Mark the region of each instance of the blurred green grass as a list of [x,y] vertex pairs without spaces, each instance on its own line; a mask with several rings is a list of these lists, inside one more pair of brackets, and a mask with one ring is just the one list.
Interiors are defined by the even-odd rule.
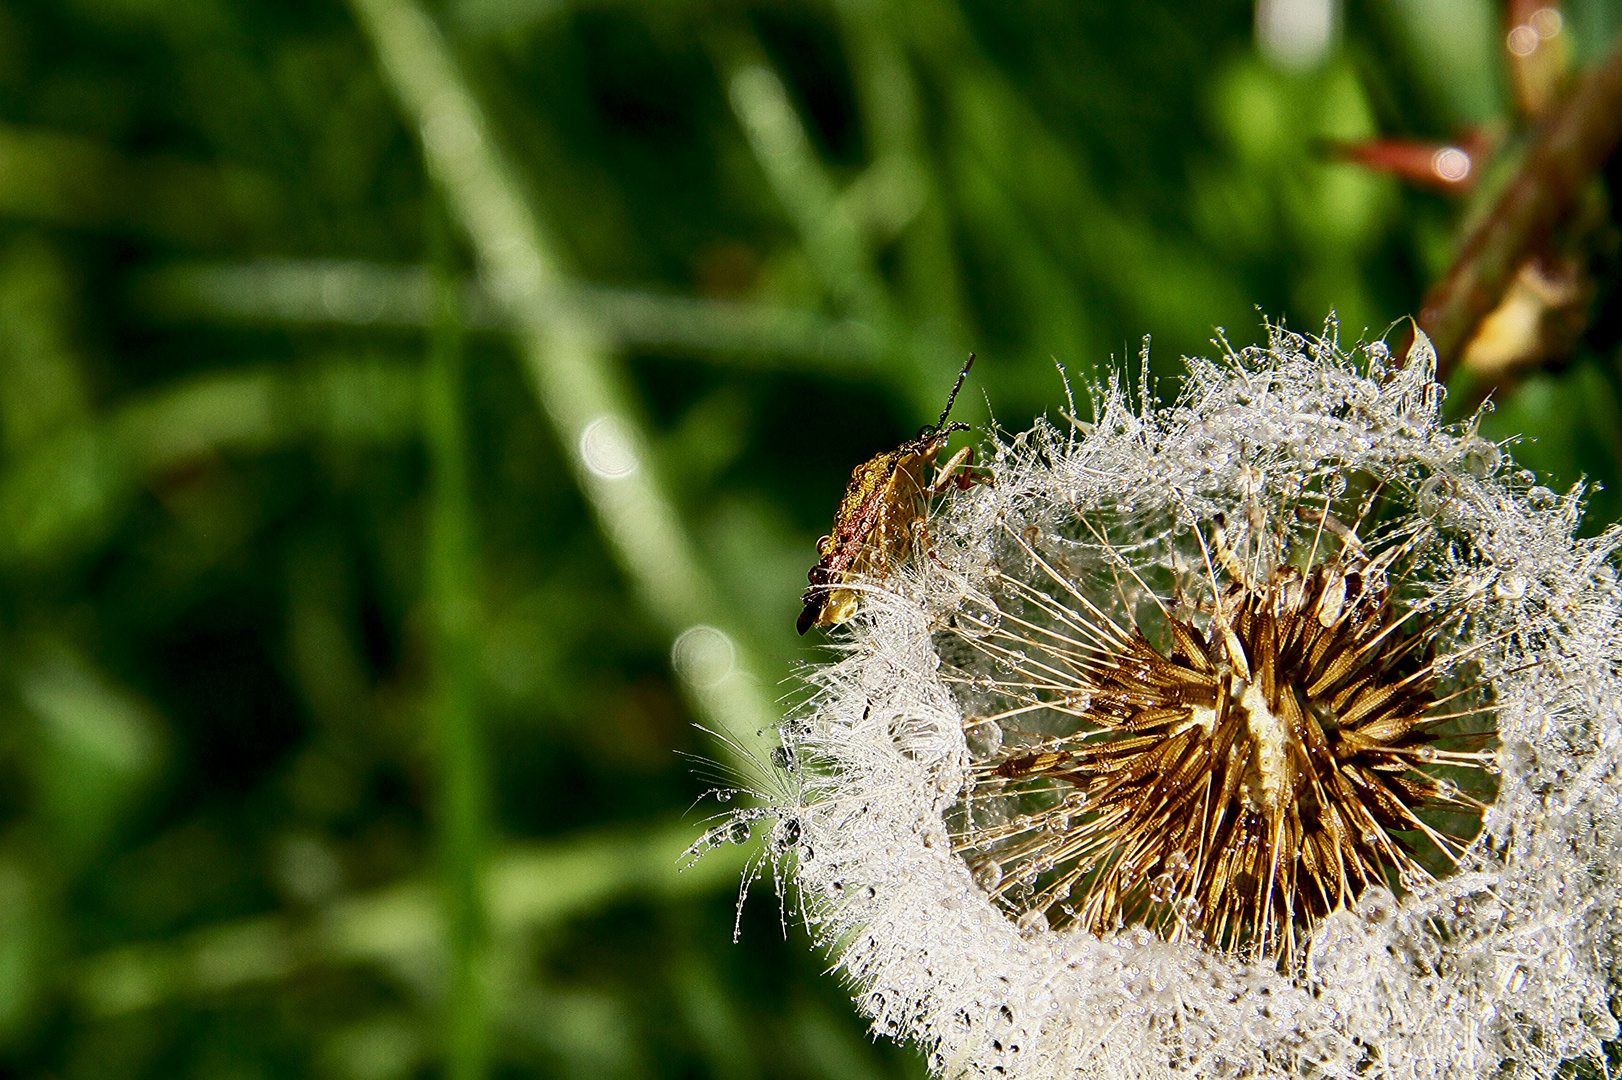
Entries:
[[[1337,46],[1310,71],[1281,70],[1256,52],[1248,3],[997,4],[975,0],[460,0],[424,10],[412,0],[66,0],[0,5],[0,1073],[22,1077],[830,1077],[922,1076],[915,1054],[873,1041],[765,886],[742,914],[743,945],[729,943],[745,848],[726,846],[679,874],[680,852],[704,830],[706,789],[746,763],[694,724],[753,743],[818,647],[792,633],[805,571],[851,466],[931,421],[966,352],[980,354],[962,418],[1018,429],[1062,401],[1061,367],[1078,385],[1135,357],[1146,334],[1166,380],[1222,326],[1236,345],[1261,337],[1260,313],[1314,331],[1335,311],[1343,338],[1384,334],[1448,263],[1461,207],[1319,156],[1320,140],[1392,133],[1444,137],[1505,111],[1496,7],[1476,0],[1378,0],[1346,7]],[[1556,483],[1615,482],[1622,453],[1614,341],[1507,393],[1487,426]],[[1595,56],[1622,24],[1616,4],[1587,0],[1566,11],[1579,55]]]

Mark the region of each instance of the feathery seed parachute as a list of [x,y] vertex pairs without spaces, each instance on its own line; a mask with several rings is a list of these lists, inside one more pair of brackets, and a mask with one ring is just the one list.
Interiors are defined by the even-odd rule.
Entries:
[[849,982],[876,1031],[923,1046],[937,1075],[1022,1078],[1206,1076],[1548,1076],[1614,1041],[1622,849],[1622,671],[1615,555],[1622,533],[1579,539],[1580,491],[1556,495],[1468,424],[1443,425],[1432,350],[1422,335],[1402,359],[1377,342],[1344,353],[1335,342],[1272,330],[1269,346],[1194,362],[1175,403],[1119,379],[1094,391],[1094,422],[1046,423],[986,447],[996,483],[954,494],[935,510],[909,564],[869,583],[831,663],[809,669],[810,697],[783,725],[784,788],[766,795],[800,910]]

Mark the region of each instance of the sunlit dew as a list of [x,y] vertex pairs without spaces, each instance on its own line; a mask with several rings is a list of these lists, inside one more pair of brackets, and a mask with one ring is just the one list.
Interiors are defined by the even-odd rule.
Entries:
[[591,421],[582,428],[579,440],[579,452],[581,461],[590,472],[605,479],[618,479],[631,475],[640,465],[630,428],[618,417],[605,415]]
[[1167,404],[1124,379],[1094,389],[1091,421],[1037,426],[982,455],[996,481],[942,500],[925,522],[913,559],[869,585],[832,661],[806,671],[813,694],[783,729],[783,791],[764,796],[778,822],[767,850],[789,876],[805,917],[880,1032],[923,1044],[937,1075],[1021,1078],[1147,1076],[1552,1076],[1613,1040],[1621,920],[1622,620],[1614,561],[1622,533],[1577,539],[1580,494],[1556,494],[1469,425],[1444,427],[1426,339],[1399,360],[1377,343],[1348,356],[1331,341],[1274,332],[1268,348],[1190,364],[1185,389]]
[[671,647],[672,665],[683,679],[701,688],[708,688],[719,684],[732,674],[736,663],[736,648],[729,636],[719,629],[705,625],[695,625],[679,635]]
[[1431,164],[1432,170],[1439,179],[1449,183],[1461,183],[1468,178],[1473,166],[1472,159],[1468,153],[1458,147],[1448,146],[1437,150],[1432,157]]

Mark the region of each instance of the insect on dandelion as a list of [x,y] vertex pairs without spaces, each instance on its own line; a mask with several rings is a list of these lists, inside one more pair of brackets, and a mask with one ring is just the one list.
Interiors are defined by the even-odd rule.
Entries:
[[921,1044],[937,1074],[1027,1077],[1205,1075],[1442,1076],[1551,1075],[1575,1060],[1599,1061],[1613,1038],[1622,826],[1618,591],[1614,563],[1619,533],[1577,538],[1581,491],[1556,496],[1469,423],[1443,425],[1432,351],[1422,334],[1400,359],[1378,342],[1354,350],[1273,329],[1268,346],[1193,362],[1175,402],[1157,402],[1145,377],[1093,388],[1094,421],[1038,425],[987,448],[995,483],[953,493],[927,520],[929,542],[864,590],[829,663],[808,670],[809,698],[784,724],[785,790],[768,798],[797,841],[782,847],[801,908],[880,1031]]
[[973,447],[964,447],[936,471],[936,461],[953,433],[970,429],[966,423],[947,423],[950,412],[976,358],[971,354],[960,373],[937,423],[923,427],[915,437],[856,466],[836,511],[832,531],[817,541],[819,561],[808,573],[809,586],[802,598],[804,606],[796,627],[802,635],[813,626],[830,627],[844,623],[858,610],[861,579],[881,579],[912,551],[913,535],[927,511],[931,500],[954,487],[963,490],[985,478],[974,469]]

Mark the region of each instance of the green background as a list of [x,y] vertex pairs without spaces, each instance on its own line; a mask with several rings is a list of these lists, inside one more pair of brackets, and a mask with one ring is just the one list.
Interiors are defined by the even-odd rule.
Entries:
[[[1311,70],[1287,71],[1257,54],[1250,5],[1199,0],[1108,5],[1059,0],[454,0],[430,9],[509,186],[540,219],[577,314],[599,337],[594,377],[615,390],[643,486],[675,513],[646,526],[693,554],[692,565],[633,559],[577,467],[577,439],[533,377],[547,363],[476,274],[485,252],[467,240],[467,204],[439,196],[402,97],[419,71],[388,74],[357,10],[401,10],[401,0],[8,0],[0,5],[0,1076],[48,1077],[495,1076],[793,1078],[922,1076],[916,1053],[870,1039],[843,989],[764,883],[732,929],[746,846],[724,845],[681,874],[681,852],[723,807],[704,792],[729,780],[730,751],[694,724],[760,730],[824,638],[793,633],[804,576],[851,467],[932,421],[966,352],[980,355],[957,417],[1016,430],[1065,406],[1061,366],[1077,385],[1136,358],[1146,334],[1168,395],[1183,355],[1262,338],[1261,314],[1313,332],[1337,311],[1343,340],[1381,336],[1446,268],[1469,204],[1327,160],[1322,140],[1394,135],[1445,140],[1478,123],[1512,133],[1497,6],[1472,0],[1370,0],[1343,11],[1337,47]],[[1501,389],[1486,429],[1559,484],[1616,480],[1621,442],[1614,343],[1601,320],[1567,364]],[[1622,25],[1616,5],[1582,0],[1566,10],[1572,55],[1592,62]],[[730,658],[756,712],[731,713],[704,695]],[[685,625],[723,625],[726,655],[671,656]],[[661,600],[666,573],[701,584]],[[1622,506],[1601,493],[1592,529]]]

